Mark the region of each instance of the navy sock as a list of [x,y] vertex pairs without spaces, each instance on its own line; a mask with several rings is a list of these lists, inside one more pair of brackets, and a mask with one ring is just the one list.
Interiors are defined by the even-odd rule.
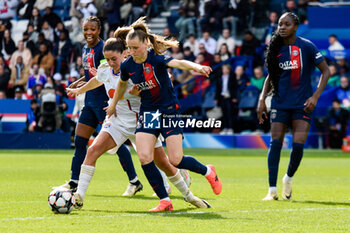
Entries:
[[270,146],[268,153],[268,168],[269,182],[269,186],[272,187],[276,187],[277,178],[278,174],[278,168],[280,159],[280,155],[282,147],[282,142],[279,140],[275,139],[271,141]]
[[72,171],[71,175],[71,179],[75,180],[79,180],[80,170],[86,155],[87,152],[87,148],[88,140],[90,140],[79,136],[75,136],[75,151],[73,159],[72,157],[71,171]]
[[129,180],[129,181],[134,179],[137,175],[135,171],[135,170],[131,156],[130,152],[127,147],[124,144],[120,146],[117,152],[117,154],[119,158],[120,163],[123,168],[123,170],[127,173]]
[[298,143],[293,143],[292,148],[292,150],[290,156],[290,160],[287,172],[287,174],[289,177],[293,177],[300,164],[303,154],[304,144]]
[[157,195],[160,199],[163,199],[168,197],[168,194],[164,186],[163,179],[161,175],[154,162],[155,161],[153,161],[148,164],[142,165],[142,169],[143,169],[145,175],[153,189]]
[[181,161],[176,167],[180,169],[186,169],[191,171],[197,173],[204,175],[205,175],[207,171],[207,167],[194,158],[195,157],[189,156],[183,156],[182,160]]

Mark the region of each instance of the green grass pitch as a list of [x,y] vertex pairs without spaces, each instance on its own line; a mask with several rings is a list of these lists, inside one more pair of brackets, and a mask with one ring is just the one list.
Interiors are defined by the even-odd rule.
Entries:
[[[92,181],[85,198],[84,206],[81,211],[73,210],[69,215],[56,215],[49,209],[47,199],[52,186],[60,185],[69,179],[72,150],[39,150],[35,151],[23,150],[0,150],[0,232],[146,232],[342,232],[350,232],[350,155],[337,150],[305,150],[303,161],[293,181],[293,201],[261,202],[268,190],[266,150],[241,150],[237,149],[227,150],[187,149],[184,154],[191,154],[204,163],[214,164],[223,185],[223,191],[219,196],[214,195],[208,183],[202,176],[191,173],[192,182],[191,191],[196,195],[205,199],[212,205],[211,209],[196,209],[184,201],[180,193],[173,187],[171,197],[176,211],[169,213],[149,213],[148,209],[155,207],[158,203],[158,199],[152,197],[153,192],[143,173],[135,153],[133,153],[133,160],[139,177],[145,189],[131,198],[120,197],[127,187],[127,178],[120,165],[116,156],[106,154],[100,158]],[[281,180],[286,170],[289,158],[289,150],[283,150],[280,166],[277,188],[281,200]]]

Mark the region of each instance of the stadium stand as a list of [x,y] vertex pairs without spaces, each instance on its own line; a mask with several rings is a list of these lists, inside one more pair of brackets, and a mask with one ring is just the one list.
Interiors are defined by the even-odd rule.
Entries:
[[[330,64],[334,64],[337,68],[337,75],[349,77],[350,49],[350,30],[348,24],[350,17],[348,13],[350,9],[350,1],[332,1],[323,0],[311,2],[307,5],[298,5],[295,12],[307,12],[307,24],[300,24],[297,35],[310,39],[320,50]],[[184,87],[190,85],[196,86],[193,92],[185,93],[181,100],[182,112],[193,114],[196,118],[207,119],[207,112],[216,107],[214,100],[215,87],[214,75],[210,77],[209,82],[202,77],[180,72],[175,70],[174,72],[176,80],[180,84],[175,87],[178,93],[182,94]],[[71,37],[74,31],[79,33],[72,38],[73,46],[69,61],[61,72],[63,87],[69,85],[72,81],[69,75],[72,71],[79,73],[82,65],[78,55],[81,53],[82,39],[76,36],[81,33],[73,22],[81,20],[78,13],[73,21],[70,14],[71,0],[55,0],[52,7],[52,11],[57,14],[66,26],[65,30],[69,31]],[[163,34],[165,28],[169,28],[172,36],[178,37],[179,30],[175,27],[175,22],[180,16],[178,11],[182,1],[166,0],[168,1],[154,1],[145,12],[152,31],[158,34]],[[13,132],[20,132],[26,128],[26,113],[29,108],[29,100],[20,100],[6,99],[0,101],[0,108],[2,131],[6,133]],[[235,50],[230,58],[225,61],[211,62],[214,72],[220,70],[221,65],[227,63],[231,65],[233,71],[239,66],[243,67],[244,76],[252,78],[255,65],[263,62],[266,45],[263,40],[255,52],[256,56],[240,56],[242,45],[243,36],[235,35]],[[314,116],[318,119],[325,118],[335,94],[336,87],[328,87],[322,95],[314,112]],[[259,6],[267,9],[264,21],[268,21],[268,12],[275,11],[279,15],[286,10],[286,0],[275,0],[267,1],[263,0],[258,2]],[[11,36],[17,46],[23,34],[27,30],[28,20],[19,20],[15,18],[11,20]],[[256,106],[256,93],[254,98],[246,93],[251,93],[248,82],[242,85],[242,93],[239,104],[243,110],[248,103],[251,110]],[[39,42],[31,37],[26,42],[26,47],[31,46],[31,51],[36,52],[39,43],[47,43],[50,49],[54,48],[57,41],[49,42],[47,37]],[[329,42],[328,38],[331,34],[337,35],[340,43],[346,48],[341,51],[328,51]],[[37,96],[40,91],[40,82],[25,92],[24,97],[29,99]],[[254,30],[254,14],[249,15],[247,25],[249,30],[261,34],[261,30]],[[65,102],[69,105],[67,116],[72,112],[75,100],[63,97]],[[317,85],[320,73],[316,70],[313,76],[313,86]],[[169,55],[183,56],[182,46],[178,52],[168,51]],[[318,134],[319,130],[313,121],[310,133]],[[45,77],[49,82],[54,72],[54,66]],[[104,20],[106,32],[102,33],[103,38],[108,35],[108,23]],[[60,29],[54,28],[55,38],[59,38]],[[214,4],[214,0],[198,1],[202,3]],[[105,12],[99,11],[98,15],[103,21]],[[122,25],[128,22],[121,20],[118,25]],[[94,1],[97,8],[101,1]],[[7,61],[3,61],[5,72]],[[224,144],[234,146],[240,143]],[[41,9],[41,17],[46,10]],[[196,51],[192,51],[195,58],[197,55]],[[218,35],[214,34],[214,39],[217,40]],[[199,28],[194,28],[197,34]],[[315,148],[317,143],[311,143]],[[341,62],[337,58],[344,58]],[[250,130],[246,132],[257,133]],[[6,93],[11,98],[11,93]],[[194,20],[194,26],[198,26]],[[244,90],[246,84],[248,89]],[[40,30],[35,33],[40,34]]]

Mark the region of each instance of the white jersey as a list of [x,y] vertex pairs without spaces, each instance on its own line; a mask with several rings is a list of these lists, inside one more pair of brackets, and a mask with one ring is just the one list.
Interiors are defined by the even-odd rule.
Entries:
[[[118,124],[119,124],[125,128],[131,128],[136,129],[137,119],[140,108],[140,97],[132,95],[127,92],[132,88],[133,84],[129,78],[127,89],[122,99],[118,103],[116,107],[117,111],[117,120]],[[113,74],[113,69],[109,66],[107,62],[105,62],[100,65],[98,69],[97,80],[104,83],[105,89],[107,94],[110,98],[108,102],[110,104],[112,100],[115,90],[120,79],[120,72]]]

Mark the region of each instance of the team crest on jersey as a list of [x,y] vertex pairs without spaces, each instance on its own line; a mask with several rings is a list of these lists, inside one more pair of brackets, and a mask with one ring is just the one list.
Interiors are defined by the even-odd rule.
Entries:
[[111,127],[111,123],[105,123],[103,127],[106,129]]
[[292,56],[297,56],[299,54],[297,50],[293,50],[292,54],[294,55]]
[[145,73],[150,73],[151,70],[150,67],[145,67],[144,69]]

